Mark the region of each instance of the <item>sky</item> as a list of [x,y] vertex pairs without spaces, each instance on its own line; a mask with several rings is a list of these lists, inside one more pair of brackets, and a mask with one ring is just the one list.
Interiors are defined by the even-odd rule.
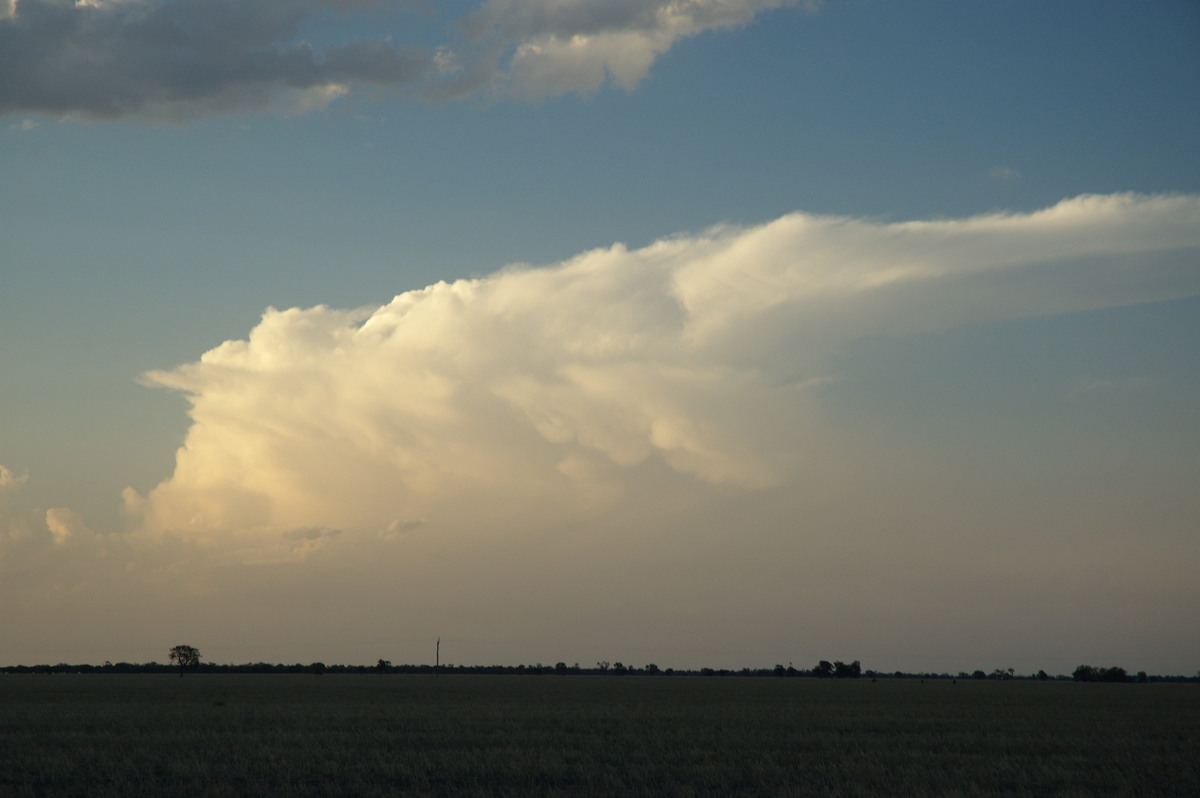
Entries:
[[431,662],[439,636],[443,663],[743,667],[859,659],[865,669],[946,672],[998,668],[1068,674],[1080,663],[1178,675],[1200,671],[1200,356],[1200,10],[1194,2],[788,0],[0,0],[0,665],[164,661],[169,647],[186,642],[212,662]]

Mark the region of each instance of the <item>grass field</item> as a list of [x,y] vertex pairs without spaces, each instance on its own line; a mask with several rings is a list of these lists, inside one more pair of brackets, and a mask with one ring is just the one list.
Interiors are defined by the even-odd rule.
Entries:
[[677,677],[308,675],[59,675],[0,677],[0,796],[442,795],[857,795],[1200,796],[1200,686],[1193,684],[1082,684],[1074,683]]

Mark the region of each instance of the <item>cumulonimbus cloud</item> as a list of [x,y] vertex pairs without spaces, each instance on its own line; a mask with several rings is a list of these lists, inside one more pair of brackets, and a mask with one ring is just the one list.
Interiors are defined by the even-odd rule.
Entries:
[[318,26],[339,33],[338,15],[375,10],[384,21],[397,9],[418,8],[428,12],[437,6],[392,0],[18,0],[0,5],[0,113],[29,113],[107,119],[132,116],[178,120],[214,113],[270,110],[291,113],[317,109],[363,85],[408,90],[434,97],[458,97],[486,90],[496,95],[530,99],[569,92],[589,92],[610,80],[629,90],[644,78],[655,59],[682,38],[705,31],[747,24],[761,11],[794,4],[794,0],[488,0],[453,26],[459,33],[447,41],[400,46],[392,42],[405,36],[392,32],[320,47],[304,38],[303,32]]
[[1200,196],[1079,196],[1038,212],[895,223],[795,213],[757,227],[717,227],[700,234],[667,238],[636,250],[615,244],[548,267],[512,266],[488,277],[410,291],[377,308],[268,310],[246,340],[230,340],[190,364],[145,375],[146,382],[187,394],[192,422],[172,476],[144,496],[127,490],[127,506],[143,531],[180,536],[245,556],[286,557],[367,535],[386,540],[469,526],[482,536],[512,523],[561,523],[613,505],[669,503],[692,491],[743,493],[796,485],[820,450],[816,405],[825,382],[835,377],[830,358],[861,336],[941,330],[968,322],[1068,312],[1200,293]]

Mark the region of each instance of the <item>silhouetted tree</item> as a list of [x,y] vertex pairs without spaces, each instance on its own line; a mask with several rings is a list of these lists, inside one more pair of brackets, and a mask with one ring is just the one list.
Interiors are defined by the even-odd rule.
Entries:
[[177,645],[170,649],[169,654],[169,661],[178,665],[181,679],[187,670],[199,667],[201,654],[196,648],[186,645]]
[[1046,681],[1049,677],[1047,673],[1043,670],[1039,670],[1036,675],[1036,678],[1041,681]]
[[375,667],[377,671],[381,675],[392,668],[392,664],[390,660],[380,659],[377,663]]
[[856,660],[849,664],[844,663],[839,661],[834,663],[834,676],[838,678],[858,678],[861,674],[861,666],[860,661]]
[[1100,670],[1098,675],[1100,681],[1111,682],[1124,682],[1129,681],[1128,674],[1124,668],[1114,666]]
[[822,678],[826,678],[832,676],[834,673],[834,665],[828,661],[821,660],[816,667],[814,667],[812,671],[813,675]]
[[315,662],[310,665],[311,672],[315,675],[323,675],[326,670],[326,665],[322,662]]

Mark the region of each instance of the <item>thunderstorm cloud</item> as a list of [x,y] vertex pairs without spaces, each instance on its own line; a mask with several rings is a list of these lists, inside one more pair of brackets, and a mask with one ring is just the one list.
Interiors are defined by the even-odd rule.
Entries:
[[203,642],[217,661],[246,655],[301,662],[333,645],[347,661],[421,660],[436,637],[463,662],[612,659],[732,667],[832,655],[873,664],[904,651],[989,668],[1000,648],[1032,666],[1067,672],[1082,659],[1129,662],[1147,645],[1160,662],[1194,661],[1196,582],[1195,430],[1170,426],[1189,412],[1200,377],[1184,360],[1196,325],[1182,318],[1200,294],[1200,196],[1078,196],[1037,212],[898,222],[796,213],[752,227],[721,226],[636,247],[613,245],[546,266],[513,265],[488,276],[409,291],[375,307],[269,309],[249,334],[142,380],[187,397],[190,419],[172,471],[149,489],[124,491],[125,528],[99,531],[70,507],[32,507],[39,474],[0,469],[0,615],[10,658],[42,656],[41,629],[51,625],[79,651],[105,652],[157,634]]
[[405,292],[378,308],[268,310],[245,340],[230,340],[187,365],[146,374],[144,381],[186,394],[192,423],[171,477],[145,495],[126,491],[127,510],[145,528],[245,558],[283,559],[359,537],[384,540],[435,534],[493,537],[517,522],[533,528],[575,523],[615,507],[663,508],[701,496],[785,493],[801,505],[837,457],[820,419],[822,392],[837,381],[836,356],[857,339],[944,331],[957,326],[1181,297],[1199,293],[1200,199],[1188,196],[1080,196],[1035,213],[892,223],[795,213],[757,227],[719,227],[633,249],[614,244],[548,267],[511,266],[491,276]]

